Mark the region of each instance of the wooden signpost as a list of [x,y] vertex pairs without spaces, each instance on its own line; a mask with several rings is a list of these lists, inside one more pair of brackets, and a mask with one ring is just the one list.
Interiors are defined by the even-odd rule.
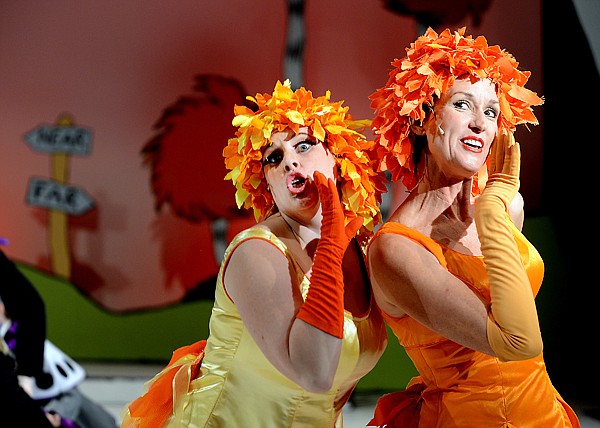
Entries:
[[89,129],[75,126],[72,117],[67,114],[62,114],[54,125],[40,125],[25,135],[26,142],[35,152],[51,153],[51,178],[47,179],[36,177],[29,180],[27,195],[27,203],[34,206],[38,206],[49,210],[48,224],[49,234],[50,258],[53,271],[55,275],[69,278],[71,273],[71,259],[68,228],[68,215],[80,215],[90,210],[94,205],[93,201],[85,191],[68,184],[69,174],[69,156],[74,154],[79,155],[88,155],[91,151],[92,133]]

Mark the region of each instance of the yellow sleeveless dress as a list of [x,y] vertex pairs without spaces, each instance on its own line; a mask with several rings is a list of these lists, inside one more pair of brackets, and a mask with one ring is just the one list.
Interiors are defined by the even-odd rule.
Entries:
[[[412,428],[551,428],[580,426],[575,413],[563,400],[550,381],[542,355],[526,361],[502,362],[494,357],[466,348],[435,333],[408,316],[394,318],[383,313],[384,318],[405,349],[420,375],[411,380],[405,391],[389,394],[380,399],[376,408],[375,417],[368,426],[382,426]],[[486,302],[490,301],[489,285],[483,257],[465,255],[442,246],[430,238],[401,224],[389,222],[383,225],[375,236],[387,233],[402,235],[421,245],[435,256],[441,265],[464,282]],[[538,292],[542,282],[544,270],[543,262],[538,252],[510,222],[534,295]]]
[[[210,320],[210,334],[207,340],[198,374],[190,367],[194,361],[194,356],[183,356],[178,362],[183,368],[174,377],[172,384],[174,396],[172,416],[165,426],[171,427],[252,428],[327,428],[343,426],[342,409],[359,380],[373,368],[382,354],[387,343],[387,334],[384,322],[374,302],[368,312],[358,317],[345,312],[343,345],[338,369],[335,375],[332,388],[326,393],[314,393],[308,392],[281,374],[263,355],[243,323],[234,302],[228,296],[223,285],[223,274],[232,253],[239,244],[248,239],[263,239],[273,244],[285,254],[290,263],[290,272],[297,276],[304,299],[309,291],[310,283],[282,241],[270,232],[259,228],[250,228],[237,235],[228,246],[218,276],[214,304]],[[141,423],[133,423],[131,416],[125,415],[128,426],[145,426]]]

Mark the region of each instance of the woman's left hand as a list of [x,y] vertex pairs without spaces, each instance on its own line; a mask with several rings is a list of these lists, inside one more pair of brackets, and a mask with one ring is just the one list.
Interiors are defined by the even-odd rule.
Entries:
[[519,177],[520,173],[520,147],[519,143],[514,141],[514,137],[512,132],[500,131],[497,136],[490,150],[489,175],[486,185],[479,199],[482,201],[492,198],[499,198],[507,209],[519,191],[520,183]]
[[317,187],[319,194],[323,219],[321,229],[321,239],[332,239],[345,249],[350,241],[356,234],[362,225],[363,221],[363,217],[357,217],[345,225],[345,214],[339,198],[337,188],[334,181],[325,177],[321,172],[315,171],[313,175],[313,179]]

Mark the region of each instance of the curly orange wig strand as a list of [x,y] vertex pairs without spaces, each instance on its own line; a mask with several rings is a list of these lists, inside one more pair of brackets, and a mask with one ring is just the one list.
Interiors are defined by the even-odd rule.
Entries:
[[[369,97],[376,116],[370,125],[376,136],[372,158],[376,159],[378,170],[391,172],[393,182],[399,180],[410,190],[419,182],[413,159],[413,144],[415,136],[410,129],[411,124],[417,122],[422,124],[426,116],[424,105],[433,108],[434,100],[442,95],[459,78],[467,76],[474,80],[489,79],[495,83],[500,105],[499,128],[509,132],[514,132],[516,125],[526,123],[537,125],[538,121],[532,110],[532,106],[541,105],[544,101],[530,90],[524,87],[530,76],[531,72],[518,70],[518,63],[513,56],[496,45],[490,47],[485,37],[464,36],[465,26],[452,33],[448,28],[438,35],[431,27],[406,49],[406,57],[392,61],[393,69],[385,86],[379,89]],[[474,182],[473,194],[480,193],[476,175]]]
[[333,155],[338,166],[338,181],[341,185],[341,200],[346,213],[346,222],[359,216],[364,218],[363,232],[371,232],[381,220],[380,210],[381,194],[387,190],[385,186],[385,175],[375,172],[374,163],[367,154],[374,144],[361,133],[371,124],[369,120],[355,120],[348,112],[348,107],[342,107],[343,101],[331,102],[329,90],[324,96],[313,97],[312,92],[302,87],[296,90],[291,90],[290,81],[286,80],[283,84],[278,81],[272,94],[257,93],[255,97],[246,97],[258,106],[254,111],[247,107],[236,105],[234,111],[235,116],[232,123],[237,129],[234,137],[230,139],[223,152],[226,167],[229,171],[224,179],[232,181],[236,189],[236,200],[238,207],[253,208],[256,221],[263,219],[270,213],[275,202],[268,190],[262,166],[262,157],[265,148],[271,145],[270,137],[274,133],[290,129],[297,134],[301,127],[307,127],[311,136],[325,144]]

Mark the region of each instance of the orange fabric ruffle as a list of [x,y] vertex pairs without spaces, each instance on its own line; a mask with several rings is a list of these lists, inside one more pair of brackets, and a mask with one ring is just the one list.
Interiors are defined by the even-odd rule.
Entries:
[[175,351],[168,365],[151,380],[147,384],[147,389],[145,393],[130,404],[127,409],[128,413],[123,419],[122,428],[151,428],[162,427],[173,414],[173,399],[174,393],[173,382],[175,377],[179,378],[183,375],[190,381],[198,377],[206,343],[205,339],[193,344],[179,348]]
[[382,396],[378,401],[375,408],[374,416],[367,425],[382,428],[418,428],[419,422],[419,414],[422,401],[421,394],[425,388],[425,384],[421,382],[420,376],[411,380],[411,384],[406,390],[390,393]]

